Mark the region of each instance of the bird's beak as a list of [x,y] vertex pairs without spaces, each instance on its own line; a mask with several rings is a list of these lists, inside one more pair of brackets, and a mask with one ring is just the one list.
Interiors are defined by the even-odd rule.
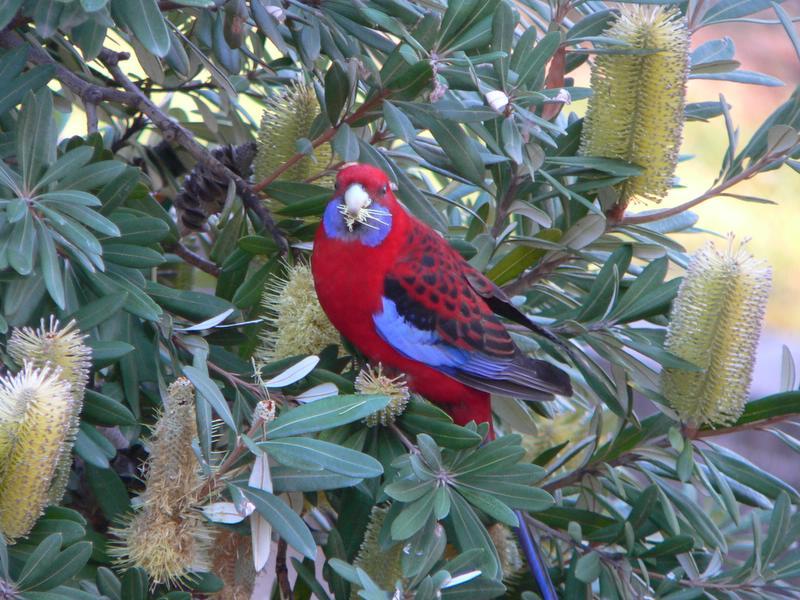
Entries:
[[344,202],[347,214],[353,218],[357,218],[362,210],[371,204],[371,199],[368,193],[362,185],[356,183],[350,185],[344,193]]

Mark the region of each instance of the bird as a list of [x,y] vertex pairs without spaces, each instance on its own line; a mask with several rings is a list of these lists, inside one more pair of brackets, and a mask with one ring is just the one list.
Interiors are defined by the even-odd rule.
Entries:
[[573,393],[568,373],[551,363],[528,356],[517,347],[499,316],[536,328],[497,285],[463,259],[440,234],[408,212],[395,197],[388,174],[373,165],[355,163],[341,169],[336,176],[333,198],[326,204],[315,238],[310,267],[320,305],[335,328],[368,360],[405,375],[409,389],[444,409],[457,425],[488,422],[493,437],[490,397],[494,393],[531,401],[552,400],[556,395],[569,396]]

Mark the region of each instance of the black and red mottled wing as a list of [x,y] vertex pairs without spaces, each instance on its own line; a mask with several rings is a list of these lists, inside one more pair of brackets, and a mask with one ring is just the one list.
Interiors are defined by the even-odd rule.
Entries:
[[503,293],[471,267],[437,233],[414,220],[411,225],[401,258],[393,266],[384,281],[383,310],[373,318],[382,337],[399,352],[410,358],[431,366],[476,389],[533,400],[551,399],[553,394],[571,394],[571,387],[566,373],[547,362],[530,358],[518,349],[505,328],[495,315],[487,299],[495,292]]

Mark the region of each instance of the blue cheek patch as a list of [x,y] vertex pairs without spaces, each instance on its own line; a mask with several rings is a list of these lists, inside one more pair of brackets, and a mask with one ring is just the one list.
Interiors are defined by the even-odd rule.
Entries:
[[[384,209],[385,215],[381,215],[380,222],[376,220],[370,220],[368,225],[357,225],[351,232],[345,223],[343,215],[339,211],[339,206],[342,201],[338,196],[329,202],[324,212],[322,221],[325,232],[330,238],[348,242],[359,242],[369,247],[376,247],[384,240],[391,231],[392,221],[391,213]],[[381,208],[377,203],[375,206]]]

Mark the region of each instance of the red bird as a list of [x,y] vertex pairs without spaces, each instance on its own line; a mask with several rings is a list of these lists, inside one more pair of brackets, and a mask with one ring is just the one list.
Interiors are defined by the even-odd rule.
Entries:
[[358,163],[338,172],[334,198],[328,203],[316,235],[312,261],[312,271],[319,300],[330,321],[367,359],[406,374],[410,389],[447,410],[457,424],[491,422],[490,393],[503,394],[526,400],[551,400],[554,394],[571,395],[569,375],[549,363],[528,357],[515,344],[495,313],[530,326],[530,321],[511,304],[506,294],[484,276],[468,264],[439,234],[408,213],[395,198],[386,173],[372,166]]

